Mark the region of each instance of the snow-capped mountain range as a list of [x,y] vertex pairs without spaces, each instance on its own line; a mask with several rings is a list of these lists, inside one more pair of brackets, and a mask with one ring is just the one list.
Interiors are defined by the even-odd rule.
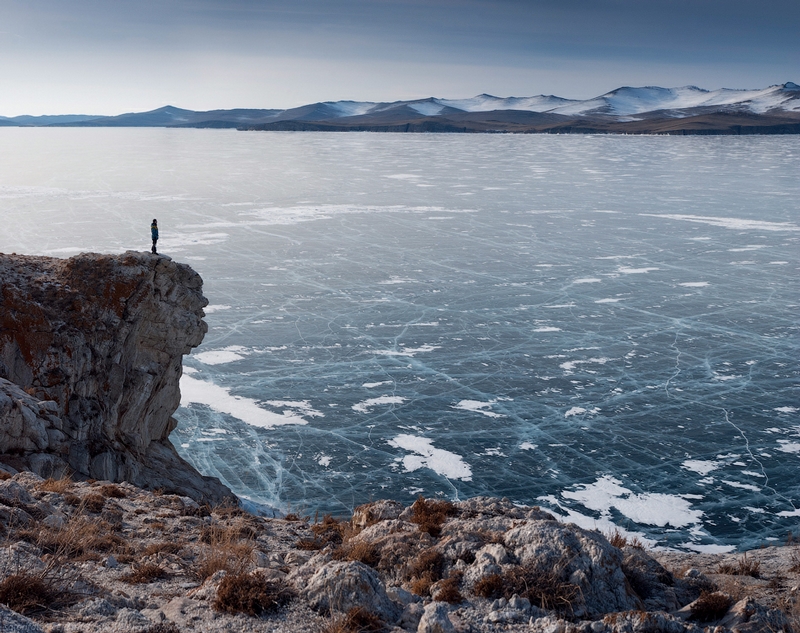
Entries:
[[512,131],[525,132],[548,131],[586,132],[741,133],[742,126],[754,133],[768,133],[767,129],[781,133],[800,133],[800,105],[800,85],[789,82],[758,90],[719,89],[711,91],[692,86],[676,88],[644,87],[622,87],[592,99],[576,100],[549,95],[526,97],[498,97],[486,94],[466,99],[433,98],[392,102],[365,102],[349,101],[321,102],[290,109],[242,109],[199,112],[168,106],[144,113],[130,113],[112,117],[83,115],[0,117],[0,125],[32,126],[229,127],[245,129],[302,130],[445,131]]
[[499,97],[483,94],[467,99],[448,99],[432,98],[418,101],[387,103],[341,101],[323,103],[338,112],[340,117],[357,116],[375,113],[395,108],[403,104],[426,116],[441,115],[446,108],[467,112],[485,112],[501,110],[512,110],[556,114],[568,116],[606,115],[625,117],[665,110],[675,111],[677,116],[683,110],[705,107],[727,108],[759,114],[775,111],[800,112],[800,86],[791,82],[758,90],[722,89],[711,91],[692,86],[676,88],[644,87],[637,88],[622,87],[600,96],[586,100],[572,100],[550,95],[542,95],[530,97]]

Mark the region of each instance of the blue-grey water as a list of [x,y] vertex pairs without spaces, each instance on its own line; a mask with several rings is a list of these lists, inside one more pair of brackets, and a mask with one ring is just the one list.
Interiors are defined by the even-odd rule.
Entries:
[[172,440],[187,459],[251,501],[298,512],[343,514],[371,498],[392,497],[407,503],[420,494],[459,498],[487,494],[548,508],[567,520],[608,531],[615,525],[660,545],[709,550],[781,540],[800,527],[800,338],[800,137],[669,137],[250,133],[208,130],[0,129],[0,251],[68,256],[77,252],[149,249],[149,220],[159,218],[161,252],[191,264],[205,279],[209,334],[184,364],[183,403]]

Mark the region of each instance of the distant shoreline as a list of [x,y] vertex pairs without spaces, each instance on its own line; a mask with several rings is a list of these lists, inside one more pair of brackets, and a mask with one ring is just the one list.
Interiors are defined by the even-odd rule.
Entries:
[[248,131],[313,131],[317,132],[348,131],[392,133],[506,133],[676,135],[749,135],[800,134],[800,85],[789,82],[757,90],[705,90],[691,85],[678,88],[642,87],[622,87],[600,96],[584,100],[567,99],[551,95],[524,97],[501,97],[485,94],[466,99],[431,98],[390,102],[333,101],[313,103],[289,109],[237,109],[196,111],[167,106],[146,112],[133,112],[112,116],[70,114],[66,115],[0,117],[0,126],[47,127],[155,127],[226,128]]

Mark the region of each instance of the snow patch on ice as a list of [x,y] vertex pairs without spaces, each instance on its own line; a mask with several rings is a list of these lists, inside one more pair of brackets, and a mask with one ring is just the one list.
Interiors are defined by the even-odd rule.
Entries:
[[762,489],[754,485],[749,484],[745,484],[733,481],[727,480],[720,480],[724,483],[732,487],[751,491],[756,492],[760,492]]
[[183,375],[180,380],[181,398],[181,406],[188,406],[193,403],[205,405],[218,412],[230,415],[250,425],[267,429],[289,424],[304,425],[308,422],[295,413],[288,410],[281,414],[266,410],[260,407],[255,400],[230,394],[230,389],[219,386],[209,382]]
[[661,493],[635,493],[622,486],[622,482],[609,475],[605,475],[591,484],[579,484],[574,491],[561,491],[562,496],[580,503],[587,508],[607,516],[610,509],[614,508],[635,523],[664,527],[670,525],[676,529],[699,524],[703,515],[701,510],[692,509],[690,503],[681,496]]
[[386,395],[375,398],[368,399],[354,405],[351,408],[355,411],[362,413],[368,413],[371,408],[381,405],[388,404],[401,404],[408,399],[404,397]]
[[505,417],[504,415],[496,413],[490,410],[492,405],[498,401],[492,400],[488,402],[484,402],[472,400],[462,400],[450,408],[469,411],[482,414],[488,417],[495,418]]
[[624,267],[619,267],[617,272],[624,274],[643,274],[659,270],[659,268],[655,267],[644,267],[640,268]]
[[588,414],[592,415],[598,413],[599,413],[600,409],[596,407],[589,410],[583,407],[576,406],[571,408],[565,412],[564,417],[567,418],[578,415]]
[[399,350],[374,350],[370,352],[377,355],[391,356],[412,357],[419,353],[424,353],[433,351],[440,348],[442,346],[427,345],[423,345],[416,348],[402,348]]
[[244,359],[247,348],[240,346],[229,346],[218,350],[211,350],[192,355],[193,358],[207,365],[215,365],[233,362]]
[[792,442],[788,440],[778,440],[779,445],[777,448],[781,451],[787,453],[800,453],[800,443],[796,442]]
[[413,472],[421,468],[428,468],[449,479],[457,479],[465,481],[472,481],[472,472],[470,467],[460,455],[434,447],[431,439],[407,434],[401,434],[388,441],[390,445],[413,453],[397,460],[401,461],[406,472]]
[[697,473],[704,476],[721,467],[722,463],[706,460],[693,460],[689,459],[684,461],[681,466],[686,469]]
[[560,364],[559,367],[568,372],[573,372],[578,365],[589,364],[599,364],[603,365],[609,361],[610,359],[603,357],[596,358],[591,358],[587,360],[580,360],[568,361]]

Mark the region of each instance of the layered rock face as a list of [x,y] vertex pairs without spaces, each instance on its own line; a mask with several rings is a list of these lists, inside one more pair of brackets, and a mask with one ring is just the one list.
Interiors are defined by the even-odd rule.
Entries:
[[179,381],[182,357],[201,342],[207,329],[202,309],[208,303],[202,293],[202,278],[190,268],[167,257],[129,251],[121,256],[84,254],[69,259],[0,255],[0,461],[16,470],[31,470],[45,477],[68,471],[89,477],[169,490],[198,499],[219,501],[232,493],[215,479],[202,477],[178,455],[167,438],[177,424],[172,415],[180,403]]

